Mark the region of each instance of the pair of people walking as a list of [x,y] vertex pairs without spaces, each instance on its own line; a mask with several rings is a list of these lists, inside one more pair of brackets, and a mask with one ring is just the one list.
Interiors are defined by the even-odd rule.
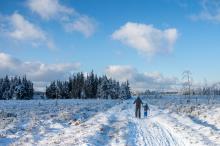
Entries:
[[[137,98],[134,102],[133,104],[136,104],[135,111],[135,117],[137,118],[141,118],[141,105],[143,105],[143,103],[141,99],[139,98],[141,97],[137,97]],[[149,108],[148,104],[146,103],[144,106],[144,117],[147,117],[148,112]]]

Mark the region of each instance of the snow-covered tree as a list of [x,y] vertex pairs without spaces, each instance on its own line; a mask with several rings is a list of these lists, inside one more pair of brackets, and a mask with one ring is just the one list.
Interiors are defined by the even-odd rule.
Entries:
[[127,99],[126,86],[126,84],[124,83],[122,83],[120,88],[120,92],[119,97],[121,99]]
[[93,71],[90,73],[86,75],[88,76],[84,76],[82,72],[80,73],[74,74],[70,77],[68,81],[53,81],[46,89],[46,94],[48,98],[53,98],[51,99],[58,98],[78,98],[82,99],[87,98],[92,98],[113,99],[118,99],[123,96],[123,99],[127,99],[131,97],[130,89],[128,81],[122,84],[122,85],[117,81],[107,77],[108,76],[103,76],[98,78],[98,76],[93,73]]
[[50,87],[46,87],[46,94],[47,98],[54,99],[58,98],[57,97],[57,89],[56,82],[54,81],[48,86]]
[[33,91],[34,91],[33,87],[33,83],[31,81],[27,80],[25,76],[21,78],[16,76],[14,77],[10,77],[10,79],[7,75],[5,78],[0,79],[0,99],[6,99],[4,100],[13,99],[32,99],[33,95]]
[[97,96],[100,98],[108,99],[110,94],[110,84],[107,77],[105,76],[104,76],[99,80],[101,80],[100,84],[98,86]]
[[16,97],[16,99],[24,99],[25,95],[27,94],[25,90],[25,86],[22,84],[18,85],[15,87],[14,93]]

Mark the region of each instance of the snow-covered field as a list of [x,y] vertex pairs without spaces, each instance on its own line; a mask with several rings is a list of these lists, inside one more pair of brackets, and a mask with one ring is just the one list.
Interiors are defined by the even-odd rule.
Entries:
[[123,146],[183,146],[194,145],[196,146],[209,145],[213,146],[220,145],[220,97],[216,98],[213,104],[207,104],[207,100],[206,97],[199,97],[198,105],[195,104],[195,100],[190,104],[186,104],[184,97],[169,96],[159,99],[145,98],[143,101],[150,104],[150,113],[148,118],[135,119],[134,114],[134,110],[133,99],[122,102],[118,100],[58,100],[57,105],[55,100],[14,101],[0,101],[0,145],[70,145],[91,146],[95,145],[102,146],[106,145]]
[[[209,145],[213,146],[216,145],[220,145],[220,96],[215,97],[208,105],[208,100],[206,96],[195,96],[191,97],[191,102],[187,104],[185,96],[168,96],[161,99],[146,99],[151,104],[153,109],[157,110],[161,114],[157,118],[163,119],[163,125],[170,128],[175,133],[180,134],[181,138],[185,141],[187,145],[199,145],[197,146],[205,145]],[[199,100],[196,102],[196,98]]]
[[57,100],[38,100],[20,101],[12,100],[6,101],[2,100],[4,101],[0,101],[0,145],[7,145],[11,144],[13,145],[36,144],[40,144],[41,141],[47,141],[46,138],[51,137],[51,138],[62,133],[63,129],[69,128],[80,124],[88,120],[88,119],[101,112],[104,112],[113,106],[121,102],[117,100]]

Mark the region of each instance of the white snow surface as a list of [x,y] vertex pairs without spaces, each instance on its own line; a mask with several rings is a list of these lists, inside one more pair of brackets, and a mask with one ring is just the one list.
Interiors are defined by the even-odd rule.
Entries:
[[[79,146],[160,146],[201,146],[205,145],[218,146],[220,145],[220,104],[219,99],[212,104],[207,104],[205,99],[201,98],[195,107],[195,103],[187,104],[182,97],[163,97],[160,99],[153,99],[148,97],[143,100],[144,103],[149,103],[150,107],[149,117],[145,118],[144,119],[142,110],[142,118],[138,119],[134,117],[134,110],[133,99],[124,101],[116,100],[58,100],[57,105],[55,100],[14,101],[0,101],[0,145],[61,145],[70,146],[74,145]],[[16,116],[12,114],[7,115],[7,113],[15,113]]]

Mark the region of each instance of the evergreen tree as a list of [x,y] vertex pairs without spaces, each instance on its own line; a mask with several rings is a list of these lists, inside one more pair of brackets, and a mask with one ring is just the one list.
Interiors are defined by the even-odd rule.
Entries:
[[90,73],[88,76],[87,74],[87,79],[85,81],[84,88],[85,96],[89,98],[92,98],[92,79]]
[[125,92],[126,90],[126,99],[130,99],[131,97],[130,85],[128,79],[126,82]]
[[53,81],[46,89],[46,95],[47,97],[52,99],[59,98],[78,98],[82,99],[87,98],[93,98],[112,99],[120,99],[118,98],[125,99],[129,99],[131,96],[130,90],[129,83],[128,81],[124,83],[121,84],[117,81],[107,77],[108,76],[103,76],[98,78],[98,76],[93,73],[93,70],[92,72],[88,74],[85,78],[82,72],[75,74],[74,74],[70,77],[68,81]]
[[[9,95],[8,90],[9,92],[10,86],[10,81],[7,75],[6,76],[3,80],[2,85],[1,89],[2,87],[2,99],[7,99],[10,98],[6,95]],[[6,94],[6,92],[7,92],[7,93]]]
[[126,99],[127,98],[126,95],[127,97],[126,92],[126,84],[124,83],[122,83],[120,87],[120,91],[119,98],[122,99]]
[[2,98],[3,92],[3,87],[2,89],[3,84],[3,80],[4,79],[0,78],[0,100],[4,99]]
[[27,80],[25,76],[21,79],[21,78],[16,76],[9,78],[6,74],[6,77],[1,79],[0,80],[0,99],[8,100],[9,99],[32,99],[33,95],[33,84],[32,82]]
[[67,85],[69,85],[67,81],[63,83],[62,93],[62,97],[66,99],[69,99],[70,98],[69,91],[69,86]]
[[46,87],[46,94],[47,98],[52,99],[56,99],[57,97],[57,89],[56,82],[54,81],[48,86],[50,87]]
[[16,99],[24,99],[24,98],[26,94],[25,88],[23,84],[20,84],[16,86],[14,91]]

